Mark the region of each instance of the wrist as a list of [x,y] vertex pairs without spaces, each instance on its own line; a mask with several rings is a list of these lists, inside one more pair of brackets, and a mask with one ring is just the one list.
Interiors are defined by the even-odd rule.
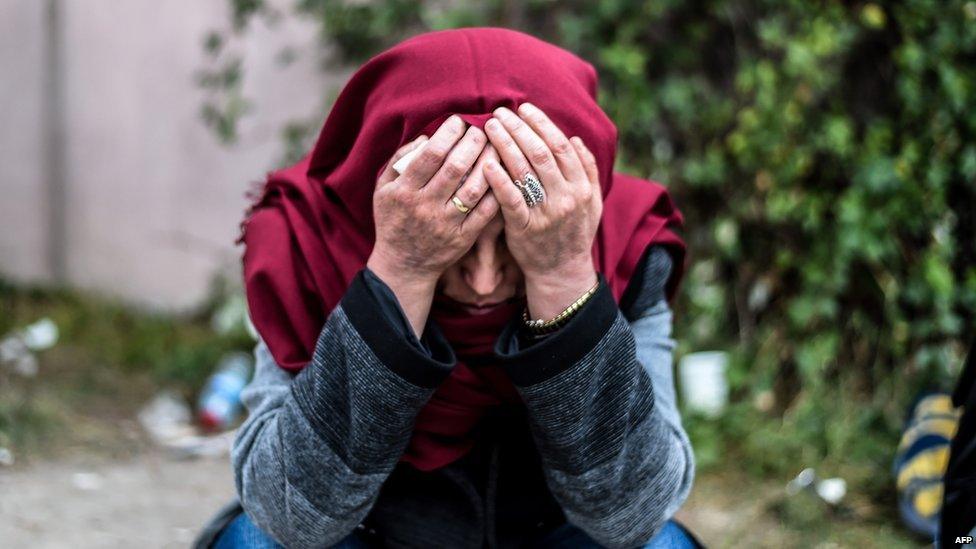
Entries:
[[375,249],[367,261],[366,266],[385,283],[392,288],[400,288],[423,292],[429,289],[432,293],[440,275],[432,271],[424,271],[408,268],[403,261],[399,261]]
[[418,275],[371,256],[366,266],[384,283],[390,288],[396,298],[414,333],[418,338],[422,336],[436,287],[437,277],[426,275]]
[[558,269],[546,273],[534,274],[526,273],[525,277],[527,305],[530,318],[547,320],[555,317],[597,284],[598,277],[591,260],[587,258],[585,263],[581,262],[573,264],[569,263]]

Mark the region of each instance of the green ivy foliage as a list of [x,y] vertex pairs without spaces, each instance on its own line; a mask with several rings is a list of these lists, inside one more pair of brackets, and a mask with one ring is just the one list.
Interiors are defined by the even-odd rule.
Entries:
[[[478,3],[390,0],[299,0],[292,9],[300,16],[314,19],[322,28],[322,47],[340,61],[359,62],[406,37],[425,30],[473,25],[515,27],[573,50],[596,65],[601,76],[600,102],[620,130],[619,168],[666,183],[685,214],[691,255],[679,302],[676,336],[683,352],[717,347],[732,352],[733,408],[718,422],[691,421],[700,461],[706,465],[733,450],[760,471],[786,472],[821,463],[857,466],[884,482],[905,406],[924,387],[951,383],[973,331],[976,307],[976,2],[956,0],[904,0],[881,3],[785,0],[606,0],[602,1],[500,0]],[[238,29],[249,15],[269,9],[260,1],[230,0]]]

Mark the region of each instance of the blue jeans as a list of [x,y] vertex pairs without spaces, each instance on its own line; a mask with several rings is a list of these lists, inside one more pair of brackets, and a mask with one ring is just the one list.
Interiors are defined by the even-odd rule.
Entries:
[[[213,546],[213,549],[279,549],[283,548],[273,538],[257,527],[245,513],[241,513],[222,530]],[[368,549],[368,545],[352,534],[333,547],[333,549]]]
[[[282,547],[256,526],[246,514],[242,513],[225,527],[214,545],[214,549],[278,549]],[[596,549],[601,547],[580,529],[567,523],[550,532],[537,546],[541,549]],[[644,549],[673,549],[696,548],[696,544],[683,528],[673,521],[668,521],[657,535],[646,545]],[[349,536],[333,547],[333,549],[368,549],[368,545],[354,534]]]

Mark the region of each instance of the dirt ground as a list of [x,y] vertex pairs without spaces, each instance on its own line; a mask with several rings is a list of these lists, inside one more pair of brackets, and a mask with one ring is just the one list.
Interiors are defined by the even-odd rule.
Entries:
[[[193,460],[175,460],[162,452],[149,451],[125,460],[67,458],[0,470],[0,546],[21,548],[108,547],[187,547],[200,529],[219,508],[235,496],[228,458],[204,458]],[[682,512],[681,519],[696,529],[704,539],[723,538],[721,531],[734,531],[738,514],[702,503]]]
[[[227,457],[180,460],[150,449],[122,459],[67,457],[0,469],[0,548],[166,548],[187,547],[217,510],[234,497],[233,481]],[[706,475],[698,478],[692,496],[677,517],[710,547],[866,547],[919,546],[890,528],[848,523],[827,525],[815,532],[795,531],[781,523],[769,508],[782,489],[778,485],[750,483],[726,476]]]
[[71,459],[33,464],[24,468],[0,469],[0,548],[114,548],[131,547],[152,548],[188,547],[201,527],[223,505],[232,499],[234,491],[230,466],[226,458],[207,458],[190,461],[179,461],[155,452],[148,452],[131,460],[118,461]]

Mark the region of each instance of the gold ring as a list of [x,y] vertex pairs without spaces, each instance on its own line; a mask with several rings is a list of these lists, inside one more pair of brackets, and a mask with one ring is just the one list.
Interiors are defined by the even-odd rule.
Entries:
[[459,211],[463,214],[467,214],[471,209],[463,203],[457,196],[453,196],[451,200],[453,204],[457,209]]

